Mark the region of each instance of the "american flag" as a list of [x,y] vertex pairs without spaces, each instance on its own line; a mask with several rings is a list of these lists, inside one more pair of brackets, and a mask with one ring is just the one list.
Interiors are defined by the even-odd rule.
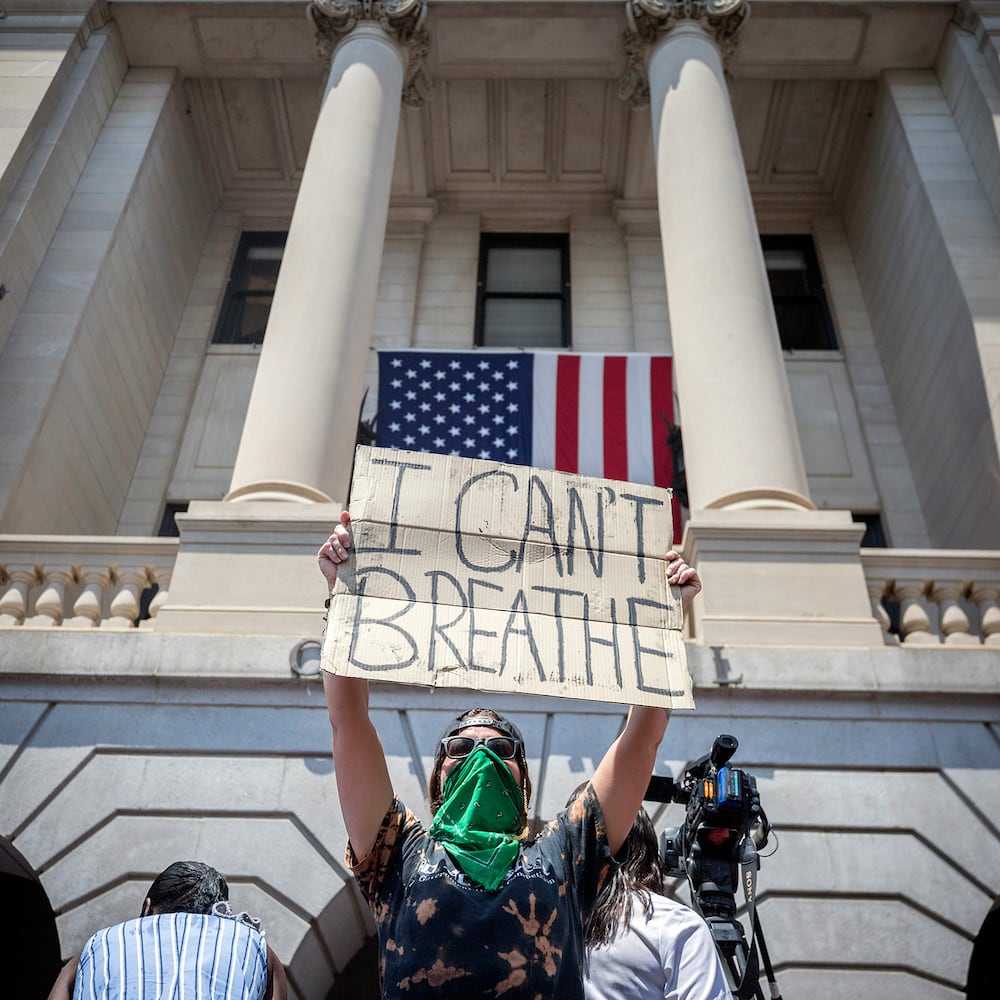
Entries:
[[672,483],[673,469],[667,434],[673,419],[671,357],[663,355],[535,352],[380,350],[377,437],[378,446],[462,456],[667,487]]

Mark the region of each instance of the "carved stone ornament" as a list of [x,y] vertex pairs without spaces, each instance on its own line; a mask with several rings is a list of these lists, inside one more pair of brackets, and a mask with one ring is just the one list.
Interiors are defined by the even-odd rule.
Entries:
[[329,61],[339,40],[361,23],[368,22],[376,24],[392,36],[406,50],[408,58],[402,97],[403,103],[414,106],[422,106],[430,96],[432,83],[424,70],[424,60],[430,48],[430,38],[423,26],[427,13],[426,0],[311,0],[306,11],[315,28],[318,53],[323,59]]
[[96,0],[88,12],[86,19],[88,27],[91,31],[98,31],[112,21],[108,0]]
[[736,47],[737,35],[749,16],[749,0],[626,0],[626,14],[629,26],[624,35],[624,45],[626,53],[626,68],[620,81],[619,91],[621,98],[635,108],[649,104],[649,90],[646,67],[646,58],[649,46],[680,23],[688,21],[697,23],[716,39],[724,60],[731,57]]

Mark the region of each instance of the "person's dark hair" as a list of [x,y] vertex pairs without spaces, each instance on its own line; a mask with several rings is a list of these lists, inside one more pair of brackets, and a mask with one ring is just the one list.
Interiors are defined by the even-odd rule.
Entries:
[[522,831],[527,828],[527,811],[530,801],[532,787],[528,771],[524,740],[518,727],[495,711],[483,708],[473,708],[454,719],[443,731],[437,745],[428,785],[428,796],[431,814],[436,814],[442,803],[443,793],[441,778],[441,771],[445,758],[445,752],[441,740],[449,736],[456,735],[464,729],[477,725],[488,726],[518,741],[519,748],[516,758],[520,771],[522,797],[521,824]]
[[[639,811],[624,844],[616,856],[619,865],[613,866],[599,896],[587,929],[586,944],[588,949],[608,943],[630,925],[633,897],[637,898],[646,914],[652,913],[652,893],[662,894],[663,874],[660,862],[658,840],[652,821],[644,808],[640,806]],[[574,792],[567,804],[571,804],[583,792],[584,784]]]
[[161,913],[183,912],[198,913],[209,913],[217,902],[229,900],[229,889],[225,878],[215,869],[205,863],[190,861],[180,861],[172,864],[157,876],[147,892],[141,915],[146,917],[153,909]]

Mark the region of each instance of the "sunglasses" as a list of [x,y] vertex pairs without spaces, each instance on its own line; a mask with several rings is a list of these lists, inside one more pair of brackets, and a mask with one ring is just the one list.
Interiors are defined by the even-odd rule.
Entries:
[[441,742],[447,756],[453,759],[462,759],[469,756],[476,747],[482,745],[486,747],[502,760],[513,760],[521,747],[520,742],[512,738],[504,736],[499,736],[484,738],[475,738],[467,736],[457,735],[442,739]]

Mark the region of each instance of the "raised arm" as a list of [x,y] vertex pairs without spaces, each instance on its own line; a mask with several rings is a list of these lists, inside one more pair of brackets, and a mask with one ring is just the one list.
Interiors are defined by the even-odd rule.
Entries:
[[[601,805],[611,852],[616,853],[625,841],[637,814],[656,760],[656,754],[669,720],[669,710],[647,706],[631,706],[624,730],[611,746],[598,766],[592,781]],[[667,583],[680,588],[682,604],[686,607],[701,589],[701,582],[696,570],[685,563],[678,553],[672,550],[666,554]]]
[[[342,813],[350,842],[357,858],[363,858],[370,851],[381,823],[392,801],[393,792],[381,742],[368,714],[368,682],[362,679],[345,677],[324,672],[324,688],[332,731],[334,765]],[[348,558],[351,543],[348,529],[350,522],[349,513],[343,512],[340,523],[318,552],[319,566],[332,593],[339,565]]]

